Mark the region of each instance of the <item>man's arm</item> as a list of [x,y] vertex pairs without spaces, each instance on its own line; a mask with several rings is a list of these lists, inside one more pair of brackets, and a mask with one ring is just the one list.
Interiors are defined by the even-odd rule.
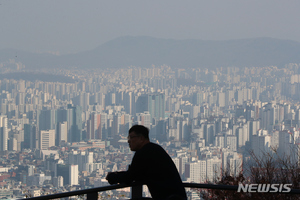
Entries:
[[109,183],[110,184],[124,183],[127,182],[126,179],[126,173],[125,171],[123,172],[109,172],[106,177],[106,179]]
[[128,184],[136,180],[138,177],[141,178],[143,169],[143,161],[139,158],[141,158],[141,156],[135,155],[133,158],[132,162],[127,171],[115,172],[109,172],[105,179],[111,184],[122,183],[126,183]]

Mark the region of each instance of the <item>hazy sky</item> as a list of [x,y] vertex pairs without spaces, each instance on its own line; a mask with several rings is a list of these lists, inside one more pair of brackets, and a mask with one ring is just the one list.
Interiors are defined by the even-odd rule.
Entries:
[[294,40],[300,42],[300,28],[299,24],[300,16],[300,0],[294,0],[285,1],[281,0],[187,0],[97,0],[0,0],[0,49],[11,48],[33,52],[58,52],[62,54],[73,53],[92,49],[108,41],[121,36],[151,36],[159,38],[186,39],[221,40],[261,37],[269,37]]

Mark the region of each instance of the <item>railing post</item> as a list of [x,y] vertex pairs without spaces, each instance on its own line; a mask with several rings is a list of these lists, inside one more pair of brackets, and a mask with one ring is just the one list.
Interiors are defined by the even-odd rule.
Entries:
[[87,200],[98,200],[98,192],[93,192],[91,193],[87,193]]
[[137,186],[132,186],[131,189],[131,199],[141,199],[142,197],[143,185],[135,185]]

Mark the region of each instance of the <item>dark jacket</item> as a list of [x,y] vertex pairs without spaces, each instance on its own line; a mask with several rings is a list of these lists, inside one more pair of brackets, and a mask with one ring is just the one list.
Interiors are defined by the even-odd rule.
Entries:
[[153,199],[166,199],[173,195],[178,195],[182,197],[182,199],[186,199],[186,193],[181,180],[180,176],[174,163],[171,158],[164,149],[160,146],[156,144],[152,143],[148,143],[135,153],[130,166],[128,170],[124,172],[120,172],[114,173],[109,174],[107,178],[110,184],[121,183],[130,183],[133,181],[139,181],[144,183],[147,185]]

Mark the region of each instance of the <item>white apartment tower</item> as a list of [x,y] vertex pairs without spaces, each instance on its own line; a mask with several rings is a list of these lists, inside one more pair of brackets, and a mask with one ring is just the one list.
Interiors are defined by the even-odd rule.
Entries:
[[69,168],[69,184],[70,186],[74,185],[78,185],[78,165],[70,165]]
[[0,151],[4,151],[8,150],[8,138],[7,121],[7,117],[3,115],[1,115],[0,118]]
[[68,130],[67,121],[63,122],[62,123],[60,122],[58,126],[58,143],[60,146],[63,142],[67,142],[68,140]]

